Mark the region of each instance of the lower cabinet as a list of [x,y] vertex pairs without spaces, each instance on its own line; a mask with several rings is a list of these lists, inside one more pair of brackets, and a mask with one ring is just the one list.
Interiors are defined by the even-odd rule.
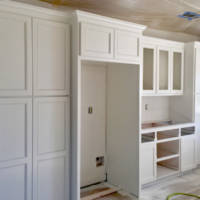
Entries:
[[141,148],[141,163],[140,167],[141,171],[141,183],[144,184],[151,182],[155,180],[155,166],[154,168],[155,160],[155,149],[154,142],[148,142],[146,143],[142,143]]
[[195,144],[195,135],[186,135],[188,136],[183,136],[181,139],[181,171],[183,172],[189,170],[190,170],[196,167],[195,149],[196,145]]
[[51,200],[65,200],[69,199],[69,139],[70,135],[69,131],[69,99],[66,97],[47,97],[43,98],[34,98],[34,110],[33,142],[33,200],[42,200],[46,199]]
[[196,160],[198,165],[200,165],[200,134],[197,134],[196,139],[197,137],[196,142]]

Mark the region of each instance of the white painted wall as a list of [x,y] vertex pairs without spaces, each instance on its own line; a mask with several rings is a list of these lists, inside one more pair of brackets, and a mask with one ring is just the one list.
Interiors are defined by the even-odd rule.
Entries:
[[188,34],[179,32],[174,32],[159,30],[147,28],[144,32],[144,35],[147,36],[160,38],[165,39],[177,41],[184,42],[199,41],[200,39],[200,37],[193,35]]
[[[171,97],[161,97],[157,96],[155,97],[151,97],[145,96],[147,97],[142,97],[142,122],[150,122],[161,121],[170,120],[170,110],[169,112],[170,103],[169,98]],[[145,105],[146,105],[148,109],[146,111],[145,109]]]
[[[96,158],[102,156],[105,158],[106,144],[106,71],[105,64],[96,64],[88,63],[82,65],[82,119],[81,123],[82,127],[81,136],[81,187],[104,181],[105,179],[105,164],[102,166],[96,166]],[[94,108],[92,113],[88,113],[88,108],[90,107]]]
[[109,64],[108,70],[107,81],[108,88],[107,91],[108,96],[107,111],[108,111],[107,118],[107,155],[108,159],[107,163],[108,169],[108,182],[114,185],[119,185],[122,189],[138,196],[139,190],[139,93],[138,89],[139,85],[139,66],[132,65],[114,64]]

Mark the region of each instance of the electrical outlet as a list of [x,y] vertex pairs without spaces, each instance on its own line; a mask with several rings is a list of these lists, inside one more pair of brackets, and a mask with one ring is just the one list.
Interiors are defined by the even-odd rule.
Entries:
[[102,157],[96,157],[96,167],[99,167],[104,166],[104,156],[100,156]]

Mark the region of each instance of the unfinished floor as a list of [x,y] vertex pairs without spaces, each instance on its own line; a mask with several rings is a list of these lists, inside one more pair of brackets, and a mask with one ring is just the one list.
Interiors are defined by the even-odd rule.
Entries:
[[[183,176],[174,178],[171,178],[167,180],[162,181],[159,183],[153,186],[143,189],[141,198],[139,199],[132,197],[132,198],[122,193],[114,193],[105,197],[98,198],[98,200],[165,200],[167,196],[168,195],[172,193],[177,192],[193,193],[199,195],[200,195],[200,169],[197,169],[190,172],[189,172]],[[175,199],[183,200],[187,199],[188,200],[193,200],[193,198],[189,198],[180,197]]]

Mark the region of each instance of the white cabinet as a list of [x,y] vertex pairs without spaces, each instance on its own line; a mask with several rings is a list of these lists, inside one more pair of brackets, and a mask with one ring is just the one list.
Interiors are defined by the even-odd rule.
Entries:
[[23,200],[32,200],[32,162],[32,103],[31,99],[19,98],[14,99],[8,98],[10,99],[0,99],[0,199],[5,199],[14,200],[18,199]]
[[154,94],[156,91],[156,45],[147,44],[145,45],[144,43],[143,48],[143,94]]
[[114,29],[112,28],[102,26],[86,23],[82,23],[81,26],[81,55],[84,56],[94,57],[101,58],[108,58],[112,59],[114,55],[113,53],[114,33]]
[[200,94],[200,58],[199,60],[200,56],[200,47],[198,43],[197,48],[195,48],[195,87],[196,85],[195,90],[196,94]]
[[152,38],[146,37],[142,37],[143,67],[143,95],[172,95],[183,95],[184,73],[184,44],[175,42]]
[[157,58],[157,92],[161,94],[165,93],[165,94],[170,92],[170,80],[171,76],[170,65],[170,48],[166,47],[158,47]]
[[146,142],[148,143],[143,143],[141,146],[141,166],[140,164],[141,172],[141,183],[144,184],[151,182],[155,180],[155,146],[154,142]]
[[179,49],[173,48],[172,51],[172,68],[171,75],[172,73],[171,87],[172,93],[177,93],[175,94],[181,93],[179,94],[183,93],[183,89],[184,71],[184,53],[183,49]]
[[34,98],[34,113],[33,142],[33,190],[34,200],[40,200],[47,199],[52,200],[56,199],[63,200],[69,199],[69,153],[70,131],[69,122],[70,124],[69,113],[69,101],[68,97],[45,97],[41,98],[37,97],[39,98]]
[[196,149],[196,161],[199,166],[200,162],[200,134],[197,134],[196,137],[196,146],[197,144]]
[[187,170],[189,170],[195,168],[196,164],[195,151],[196,146],[195,139],[195,135],[189,135],[187,136],[183,136],[181,139],[181,171],[183,172]]
[[129,61],[127,60],[133,61],[137,61],[138,63],[139,57],[139,42],[140,38],[139,34],[136,34],[132,32],[128,31],[120,30],[116,30],[115,33],[115,58],[120,60],[124,60]]
[[31,18],[24,16],[1,12],[0,15],[0,25],[1,29],[0,34],[0,96],[15,96],[32,95],[32,43],[31,22]]
[[109,60],[124,61],[130,63],[140,63],[140,44],[139,46],[140,41],[141,33],[144,27],[136,26],[130,28],[127,24],[127,27],[121,24],[116,26],[111,23],[104,23],[102,20],[98,25],[98,20],[93,23],[88,22],[88,23],[84,21],[80,23],[80,55],[87,59],[100,60],[98,59],[105,60]]
[[65,95],[69,94],[70,86],[70,79],[69,81],[70,75],[70,30],[68,25],[63,23],[52,22],[39,19],[34,19],[33,24],[33,43],[34,47],[33,52],[34,58],[34,95],[38,96],[53,95]]

